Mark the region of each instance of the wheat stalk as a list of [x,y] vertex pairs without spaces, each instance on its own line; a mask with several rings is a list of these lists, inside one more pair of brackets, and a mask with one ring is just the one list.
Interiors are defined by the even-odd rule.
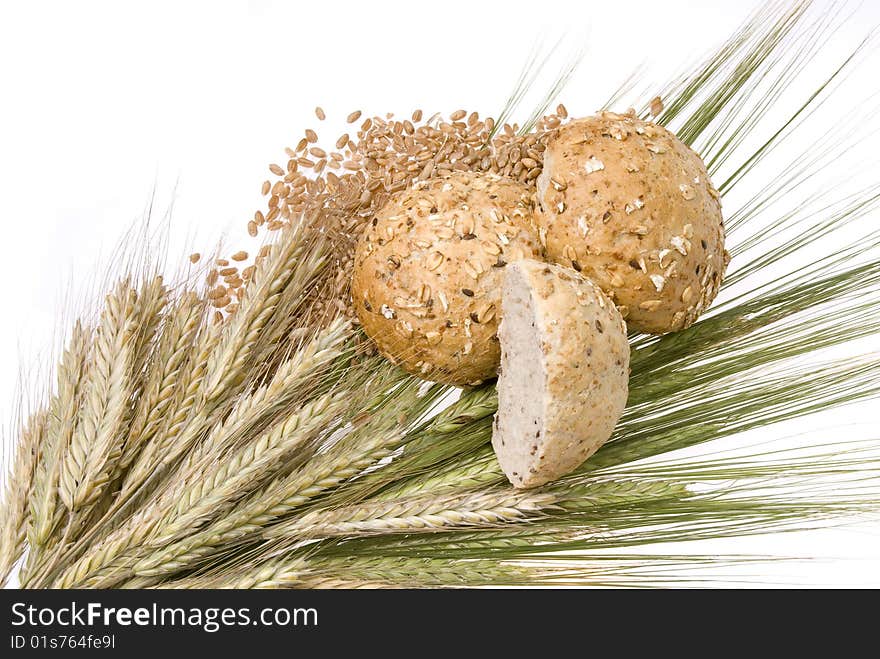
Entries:
[[149,444],[127,476],[122,489],[124,498],[135,490],[143,490],[144,483],[152,480],[154,485],[161,474],[194,446],[210,424],[211,418],[232,396],[246,380],[251,360],[255,358],[267,329],[271,325],[280,301],[292,292],[301,297],[305,296],[309,285],[326,261],[321,241],[309,240],[303,222],[281,232],[268,257],[259,264],[238,310],[228,322],[204,333],[191,368],[193,372],[178,410],[159,442]]
[[16,562],[23,552],[29,519],[29,500],[32,493],[35,472],[39,463],[48,425],[48,415],[44,410],[32,415],[21,431],[11,472],[8,476],[5,484],[2,509],[0,509],[0,587],[4,586]]
[[[348,335],[348,324],[341,321],[330,325],[300,347],[279,370],[269,383],[244,399],[240,406],[234,410],[227,422],[219,424],[214,437],[209,436],[200,452],[190,458],[194,461],[203,460],[214,449],[218,460],[222,448],[255,424],[256,419],[269,416],[268,412],[284,407],[302,387],[306,373],[312,378],[325,365],[342,354],[341,348]],[[72,584],[81,582],[95,573],[105,570],[131,546],[143,544],[159,521],[148,511],[141,510],[139,514],[125,522],[73,564],[55,581],[59,584]],[[157,435],[155,442],[150,443],[133,466],[120,497],[128,496],[149,479],[148,465],[155,469],[162,465],[163,449],[167,443],[181,440],[173,432],[168,435]],[[204,372],[200,365],[205,363],[203,356],[211,350],[217,336],[215,332],[205,332],[195,358],[196,368]],[[203,375],[192,376],[180,399],[186,401],[198,396],[202,386]],[[165,428],[195,425],[181,402],[179,414]],[[169,505],[177,494],[160,494],[161,505]],[[129,557],[124,560],[130,563],[133,559]]]
[[308,464],[286,476],[277,479],[237,505],[224,516],[197,533],[182,539],[145,559],[138,562],[133,571],[140,576],[155,576],[171,570],[176,570],[213,555],[223,546],[260,531],[266,524],[285,515],[326,490],[355,475],[388,453],[404,434],[399,431],[386,431],[369,435],[368,446],[359,451],[354,448],[351,436],[332,447],[328,453],[314,456]]
[[[336,474],[338,478],[334,482],[358,473],[372,462],[372,458],[353,464],[352,455],[364,436],[371,437],[373,443],[388,443],[390,431],[394,442],[399,441],[401,432],[395,429],[400,421],[393,414],[390,419],[382,417],[365,422],[358,427],[349,429],[345,437],[335,443],[325,452],[315,456],[307,465],[281,476],[241,503],[226,516],[204,530],[180,541],[140,564],[139,568],[147,571],[159,566],[171,566],[175,559],[190,561],[213,554],[223,544],[260,530],[263,519],[270,519],[285,514],[292,505],[298,505],[322,491],[322,486],[331,487],[330,482],[316,483],[315,465],[322,467],[322,473]],[[375,373],[376,360],[366,360],[349,377],[352,381],[347,385],[352,410],[366,409],[377,403],[358,403],[364,396],[380,401],[386,396],[373,394],[371,386],[378,386],[380,390],[400,385],[400,371],[383,367],[384,372]],[[411,384],[399,389],[411,401],[415,389]],[[303,483],[316,488],[306,494],[302,492]],[[361,371],[367,375],[366,382],[361,382]],[[364,394],[358,394],[356,388],[361,388]],[[425,396],[426,405],[432,399]]]
[[[320,559],[313,557],[309,562],[309,570],[302,574],[298,587],[304,588],[339,587],[335,584],[354,580],[360,582],[377,582],[396,587],[467,587],[497,585],[515,585],[531,582],[530,573],[521,567],[490,559],[450,559],[376,556]],[[267,580],[262,587],[287,587],[284,582],[273,584]]]
[[434,471],[426,476],[407,479],[394,486],[384,490],[374,496],[372,500],[385,501],[431,493],[443,493],[449,490],[466,490],[501,483],[505,477],[492,452],[488,450],[480,453],[479,458],[471,460],[463,459],[453,464]]
[[[275,561],[270,561],[253,571],[237,575],[231,578],[218,579],[209,577],[199,578],[182,582],[184,588],[197,588],[246,589],[271,589],[296,587],[303,584],[303,574],[308,568],[308,562],[303,559],[280,559]],[[179,583],[176,587],[180,587]]]
[[341,319],[320,330],[290,355],[280,366],[266,383],[240,398],[229,413],[202,442],[198,449],[209,460],[212,452],[217,458],[239,439],[260,428],[275,417],[279,412],[284,412],[293,402],[331,387],[334,382],[332,378],[325,378],[326,370],[335,361],[346,356],[343,345],[350,337],[350,324]]

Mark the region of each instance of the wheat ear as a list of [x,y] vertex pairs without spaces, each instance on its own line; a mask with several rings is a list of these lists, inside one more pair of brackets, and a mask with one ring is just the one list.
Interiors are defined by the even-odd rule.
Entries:
[[[357,475],[398,448],[407,436],[395,420],[380,417],[355,430],[305,465],[285,476],[279,478],[241,502],[224,517],[217,520],[203,530],[166,547],[135,565],[135,573],[140,576],[151,577],[180,570],[214,554],[223,546],[247,536],[259,533],[266,526],[328,490]],[[414,387],[403,386],[401,396],[413,398],[401,402],[400,409],[416,409]],[[455,425],[457,414],[440,414],[440,423]],[[462,409],[471,403],[464,402],[456,408]],[[371,401],[365,408],[371,408],[375,401]]]
[[226,577],[214,578],[208,577],[196,578],[189,582],[183,582],[185,588],[213,588],[244,590],[242,589],[272,589],[296,587],[301,585],[303,573],[308,570],[308,562],[303,559],[291,559],[283,558],[270,561],[262,566],[252,571]]
[[124,469],[130,466],[141,450],[157,433],[172,405],[189,352],[193,345],[204,314],[204,303],[195,292],[188,291],[182,294],[164,321],[164,325],[149,372],[146,376],[146,384],[139,400],[120,461],[120,466]]
[[42,446],[47,432],[48,412],[42,411],[32,415],[21,431],[11,472],[7,476],[4,492],[2,509],[0,509],[0,587],[4,586],[15,564],[23,553],[29,519],[29,503],[37,464],[41,459]]
[[128,569],[151,548],[159,547],[180,535],[194,532],[200,524],[232,507],[242,495],[258,486],[277,464],[283,464],[283,457],[328,426],[344,406],[345,395],[327,394],[302,406],[255,441],[247,444],[230,457],[212,456],[196,451],[171,485],[157,498],[66,570],[55,581],[55,587],[70,587],[74,585],[100,585],[106,587],[125,577]]
[[137,546],[130,544],[126,547],[121,538],[114,543],[115,554],[104,553],[102,564],[92,560],[88,566],[95,573],[87,575],[82,570],[77,573],[78,584],[93,587],[107,587],[126,577],[128,569],[149,552],[197,531],[204,523],[220,516],[245,494],[255,489],[297,448],[315,437],[344,406],[344,396],[327,394],[303,405],[257,438],[225,457],[198,450],[191,456],[176,477],[177,485],[164,493],[159,501],[148,506],[158,519],[148,534],[140,538]]
[[454,489],[462,490],[473,489],[503,482],[504,475],[491,451],[485,455],[481,455],[471,461],[460,461],[454,464],[447,466],[421,477],[416,477],[405,480],[400,483],[381,492],[372,498],[374,500],[387,501],[429,493],[436,493]]
[[[377,556],[365,557],[325,558],[316,556],[309,559],[307,570],[301,570],[299,583],[294,585],[299,588],[338,588],[351,581],[363,583],[382,584],[386,587],[447,587],[459,584],[463,587],[486,585],[515,585],[526,581],[530,574],[515,565],[488,559],[450,559]],[[264,580],[263,588],[278,588],[289,587],[283,581],[273,584],[268,580]]]
[[135,335],[133,339],[133,365],[144,365],[148,362],[148,358],[162,318],[162,313],[168,302],[168,290],[165,285],[162,277],[158,275],[147,281],[143,282],[138,292],[134,311],[135,317]]
[[62,459],[72,439],[78,420],[83,383],[90,343],[90,334],[78,320],[75,325],[68,345],[59,364],[57,375],[57,391],[50,404],[45,445],[35,475],[33,492],[30,499],[31,520],[28,535],[30,563],[34,564],[60,519],[61,513],[57,491]]
[[279,479],[240,503],[226,515],[204,529],[169,546],[138,562],[134,569],[135,574],[142,576],[154,576],[177,571],[216,553],[223,546],[246,536],[260,532],[264,526],[306,502],[326,489],[358,473],[374,462],[373,458],[353,461],[347,457],[325,465],[321,476],[310,475],[304,479],[299,470],[290,477]]
[[[316,371],[342,354],[343,345],[350,335],[350,324],[341,320],[331,324],[295,352],[267,384],[243,399],[226,420],[216,428],[189,458],[192,464],[199,460],[206,462],[207,456],[213,452],[218,460],[222,457],[223,450],[256,425],[256,421],[289,405],[296,394]],[[74,584],[112,565],[130,546],[142,544],[156,522],[151,515],[148,533],[143,512],[135,518],[127,520],[100,543],[97,550],[79,558],[59,579],[58,584]],[[129,496],[163,465],[163,457],[173,448],[167,443],[187,438],[179,433],[192,432],[192,428],[205,421],[203,415],[196,421],[187,415],[179,402],[180,414],[148,444],[133,467],[119,498]],[[180,401],[193,400],[199,396],[207,353],[211,350],[217,335],[208,331],[202,338],[200,353],[194,360],[202,374],[192,376]],[[171,505],[169,495],[162,495],[163,505]],[[125,564],[131,563],[132,557],[127,557]]]
[[[61,589],[73,588],[85,583],[88,578],[109,564],[130,547],[145,542],[161,518],[152,507],[148,510],[140,510],[126,521],[124,525],[111,533],[94,546],[89,547],[89,551],[64,569],[54,579],[48,573],[37,575],[25,585],[29,587],[49,587]],[[156,503],[166,503],[164,499]]]
[[203,460],[220,459],[226,451],[238,441],[261,429],[300,398],[326,389],[333,384],[332,378],[324,381],[321,377],[328,365],[343,354],[343,344],[349,337],[350,324],[346,321],[341,320],[320,331],[291,355],[276,371],[268,382],[240,398],[225,418],[216,426],[186,460]]
[[94,501],[102,494],[121,452],[119,439],[121,426],[124,422],[131,393],[130,368],[134,357],[135,311],[136,296],[128,281],[122,281],[107,298],[92,348],[84,384],[83,409],[62,463],[58,490],[60,498],[69,511],[77,511]]
[[320,243],[314,243],[304,240],[305,226],[302,223],[284,232],[272,247],[269,256],[259,264],[237,312],[227,324],[223,336],[208,362],[205,384],[205,401],[210,404],[227,395],[229,391],[243,382],[249,369],[249,362],[260,340],[262,332],[270,322],[282,296],[289,287],[305,292],[306,285],[322,267],[326,260],[326,255]]
[[245,493],[254,490],[278,464],[295,449],[310,440],[328,424],[328,420],[338,415],[344,403],[344,396],[328,394],[306,403],[257,439],[222,461],[214,469],[202,474],[194,473],[190,484],[175,499],[175,504],[159,525],[156,537],[150,539],[149,546],[160,547],[194,531],[206,521],[221,515],[227,510]]
[[301,290],[304,295],[309,283],[325,262],[326,256],[319,243],[305,240],[304,227],[301,223],[285,230],[273,246],[269,256],[260,262],[238,310],[227,323],[211,326],[204,336],[192,367],[197,371],[174,420],[162,435],[161,441],[150,444],[128,474],[122,488],[122,497],[127,498],[135,489],[140,490],[148,480],[155,485],[166,468],[188,452],[203,434],[215,410],[227,402],[247,378],[264,331],[271,322],[283,295],[291,289]]
[[165,465],[190,449],[207,422],[209,416],[201,406],[203,385],[209,356],[221,338],[219,325],[202,325],[200,333],[185,365],[181,365],[179,381],[176,386],[176,394],[170,402],[164,421],[143,446],[124,478],[118,498],[120,502],[126,502],[137,493],[146,496],[150,490],[144,486],[149,481],[154,489]]
[[522,520],[553,508],[560,498],[556,494],[549,492],[523,492],[506,488],[502,490],[441,496],[426,495],[392,501],[364,503],[330,510],[316,509],[300,517],[282,522],[266,530],[263,534],[267,539],[326,538],[333,537],[428,531],[457,527],[493,526]]

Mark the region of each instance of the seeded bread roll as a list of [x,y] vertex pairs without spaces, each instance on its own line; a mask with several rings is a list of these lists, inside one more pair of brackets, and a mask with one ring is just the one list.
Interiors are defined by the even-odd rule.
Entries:
[[503,319],[499,331],[502,352],[498,391],[499,404],[493,431],[492,444],[502,469],[514,486],[520,488],[534,487],[556,479],[576,469],[608,439],[624,408],[628,394],[629,348],[625,324],[618,310],[595,284],[570,269],[525,259],[506,267],[502,296]]
[[507,261],[540,256],[540,247],[533,229],[534,197],[525,186],[493,174],[460,173],[423,182],[393,197],[368,226],[356,249],[352,288],[353,301],[361,324],[381,353],[410,372],[431,380],[458,385],[476,384],[496,375],[500,352],[497,337],[502,272]]
[[719,197],[699,156],[667,130],[631,115],[604,112],[596,116],[576,120],[562,127],[545,151],[543,171],[537,182],[539,234],[549,259],[580,271],[600,286],[617,303],[631,330],[657,334],[684,329],[693,323],[714,299],[730,256],[724,249],[724,231]]

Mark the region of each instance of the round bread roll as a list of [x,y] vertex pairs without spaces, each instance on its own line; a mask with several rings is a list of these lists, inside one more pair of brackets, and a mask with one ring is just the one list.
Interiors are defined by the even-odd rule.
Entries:
[[692,324],[714,299],[730,257],[724,249],[724,232],[719,194],[713,187],[702,159],[668,130],[633,116],[606,112],[564,125],[545,150],[543,170],[537,182],[539,236],[550,260],[576,269],[595,282],[614,300],[632,330],[655,334],[681,330]]
[[595,284],[570,269],[537,261],[525,260],[507,266],[503,284],[502,303],[503,318],[499,330],[501,346],[501,370],[497,386],[499,403],[493,429],[492,444],[501,467],[512,484],[519,488],[535,487],[560,477],[576,469],[609,438],[627,401],[630,351],[625,323],[618,310]]
[[477,384],[496,375],[500,352],[497,331],[500,308],[500,285],[504,267],[509,261],[540,256],[540,246],[533,228],[534,196],[524,185],[496,175],[459,172],[425,181],[392,197],[368,226],[356,249],[352,287],[353,304],[365,332],[374,340],[381,353],[410,372],[427,379],[460,386]]

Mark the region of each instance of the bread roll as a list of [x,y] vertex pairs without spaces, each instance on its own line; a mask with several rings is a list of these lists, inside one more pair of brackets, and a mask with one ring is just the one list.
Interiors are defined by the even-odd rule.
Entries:
[[534,195],[523,185],[496,175],[459,172],[442,178],[431,179],[394,196],[372,221],[357,246],[352,285],[353,304],[365,332],[374,340],[381,353],[410,372],[430,380],[457,385],[473,385],[495,376],[500,356],[497,335],[502,274],[507,263],[516,259],[540,257],[540,247],[533,226]]
[[513,485],[520,488],[534,487],[556,479],[576,469],[608,439],[624,408],[628,394],[629,348],[625,324],[617,309],[595,284],[570,269],[531,260],[523,260],[507,266],[503,284],[502,301],[503,318],[499,330],[501,345],[501,371],[498,382],[499,405],[493,429],[492,443],[501,467]]
[[719,197],[699,156],[667,129],[629,115],[606,112],[565,124],[545,149],[543,170],[537,181],[539,235],[549,259],[579,271],[599,285],[619,307],[631,330],[656,334],[684,329],[693,323],[715,298],[730,255],[724,249],[725,238]]

